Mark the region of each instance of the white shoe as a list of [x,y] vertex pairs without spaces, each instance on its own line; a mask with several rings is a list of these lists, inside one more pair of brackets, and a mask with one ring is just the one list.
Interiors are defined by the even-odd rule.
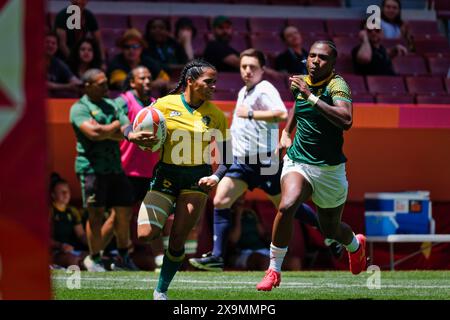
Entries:
[[153,300],[169,300],[167,294],[167,292],[159,292],[156,290],[154,290],[153,295]]
[[87,255],[83,261],[84,265],[89,272],[106,272],[105,268],[100,264],[95,262],[91,259],[90,255]]

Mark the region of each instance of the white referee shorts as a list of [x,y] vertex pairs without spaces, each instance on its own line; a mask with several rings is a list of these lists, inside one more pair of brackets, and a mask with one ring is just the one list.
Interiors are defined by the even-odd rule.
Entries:
[[335,208],[345,203],[348,192],[348,182],[346,178],[345,163],[333,166],[318,166],[295,162],[285,155],[283,160],[283,167],[281,177],[291,172],[297,172],[305,177],[312,187],[312,200],[319,208]]

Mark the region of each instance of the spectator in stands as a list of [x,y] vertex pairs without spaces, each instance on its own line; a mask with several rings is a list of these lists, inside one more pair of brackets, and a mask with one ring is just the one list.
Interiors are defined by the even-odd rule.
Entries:
[[114,57],[108,67],[108,74],[110,87],[114,89],[121,89],[123,86],[128,73],[134,68],[140,65],[142,65],[148,68],[152,76],[153,86],[159,89],[165,90],[170,79],[167,73],[163,69],[159,62],[148,56],[142,53],[147,45],[140,32],[136,29],[128,29],[118,41],[117,44],[122,50],[122,52]]
[[157,18],[149,21],[146,26],[145,40],[147,41],[148,45],[147,51],[150,57],[157,61],[164,66],[170,71],[175,68],[180,69],[189,60],[184,49],[170,34],[170,23],[167,19]]
[[97,43],[93,39],[85,38],[80,41],[72,48],[69,59],[69,64],[72,72],[79,78],[89,69],[95,68],[100,70],[102,67],[102,60],[99,48]]
[[208,42],[204,52],[204,59],[214,65],[219,72],[238,72],[240,64],[239,52],[229,45],[233,34],[232,22],[228,17],[222,16],[218,16],[213,21],[212,26],[214,39]]
[[70,121],[73,127],[77,141],[77,154],[75,162],[75,170],[80,180],[83,199],[83,206],[88,210],[89,227],[87,231],[90,253],[84,260],[84,264],[89,271],[105,272],[101,259],[100,252],[103,248],[101,229],[106,208],[113,208],[116,214],[114,227],[119,255],[120,268],[124,269],[128,268],[132,269],[132,261],[128,255],[129,233],[129,224],[133,199],[130,182],[125,175],[121,165],[119,143],[123,138],[122,129],[130,124],[128,118],[112,99],[105,98],[108,89],[107,84],[107,78],[102,70],[96,69],[87,70],[82,78],[85,91],[85,95],[72,106],[70,112]]
[[382,4],[381,21],[381,28],[383,31],[384,37],[388,39],[398,39],[403,38],[410,48],[412,44],[412,37],[409,29],[408,24],[401,19],[401,4],[400,0],[383,0]]
[[52,247],[52,263],[62,267],[67,267],[74,265],[82,267],[82,263],[80,263],[88,253],[87,250],[87,241],[85,232],[81,222],[82,222],[81,216],[78,210],[74,207],[69,205],[71,198],[71,193],[68,183],[56,173],[52,173],[50,180],[50,194],[52,203],[51,208],[51,230],[52,237],[51,241]]
[[71,0],[71,4],[79,7],[81,12],[81,16],[79,20],[81,25],[79,29],[78,28],[68,29],[68,22],[74,22],[73,11],[67,12],[67,8],[65,8],[58,13],[55,19],[55,29],[60,41],[60,50],[65,59],[68,59],[72,48],[82,39],[87,37],[94,38],[99,45],[99,47],[101,54],[102,60],[105,61],[104,52],[99,27],[96,19],[92,12],[85,8],[87,4],[88,0]]
[[280,33],[280,37],[287,46],[287,50],[279,54],[276,58],[275,65],[275,69],[289,74],[305,74],[307,73],[305,60],[306,61],[308,53],[303,47],[303,41],[302,36],[297,27],[288,25],[284,27]]
[[175,27],[175,38],[178,43],[182,46],[187,57],[188,61],[194,60],[194,51],[192,41],[196,37],[197,31],[191,19],[186,17],[182,17],[177,20]]
[[369,29],[364,21],[363,27],[359,34],[362,43],[352,50],[352,57],[355,73],[363,75],[395,75],[393,68],[391,59],[394,57],[404,55],[407,53],[407,49],[403,46],[399,44],[390,49],[386,49],[381,43],[383,36],[382,29]]
[[231,208],[233,212],[233,223],[230,232],[228,242],[230,251],[229,258],[231,266],[245,270],[265,270],[269,264],[270,250],[269,252],[270,238],[270,232],[266,232],[256,213],[252,210],[245,207],[245,198],[243,193],[236,201]]
[[47,77],[47,86],[50,96],[68,96],[77,97],[80,90],[81,81],[72,73],[67,65],[61,60],[55,56],[58,49],[58,41],[56,33],[52,32],[48,32],[45,38],[45,51],[46,55]]

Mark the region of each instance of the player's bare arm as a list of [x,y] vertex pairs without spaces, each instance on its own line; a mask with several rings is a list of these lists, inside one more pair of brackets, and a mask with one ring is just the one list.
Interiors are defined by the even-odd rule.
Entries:
[[[352,125],[352,103],[345,101],[341,100],[337,100],[334,105],[330,105],[323,101],[318,99],[314,106],[319,112],[325,116],[325,118],[338,127],[344,130],[349,130]],[[311,93],[305,81],[299,76],[295,76],[290,78],[292,82],[291,86],[297,88],[300,92],[305,100],[310,97]]]
[[113,134],[120,130],[120,123],[117,119],[110,124],[100,125],[102,124],[97,123],[93,118],[82,123],[79,128],[84,135],[89,139],[93,141],[100,141],[110,139]]

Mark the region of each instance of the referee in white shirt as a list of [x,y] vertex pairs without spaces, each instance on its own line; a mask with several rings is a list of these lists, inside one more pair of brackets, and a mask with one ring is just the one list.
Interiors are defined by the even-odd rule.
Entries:
[[[239,92],[231,128],[233,152],[234,160],[223,179],[219,182],[214,200],[214,244],[213,251],[204,255],[200,258],[192,258],[188,260],[195,268],[212,271],[222,271],[224,266],[223,259],[228,233],[232,220],[230,207],[247,189],[261,188],[278,209],[281,196],[280,178],[282,169],[275,152],[279,139],[279,122],[287,119],[287,111],[278,91],[271,83],[263,79],[265,64],[265,58],[263,52],[253,49],[247,49],[240,54],[240,72],[245,85]],[[297,216],[301,221],[318,227],[318,221],[312,209],[307,204],[299,207]]]

